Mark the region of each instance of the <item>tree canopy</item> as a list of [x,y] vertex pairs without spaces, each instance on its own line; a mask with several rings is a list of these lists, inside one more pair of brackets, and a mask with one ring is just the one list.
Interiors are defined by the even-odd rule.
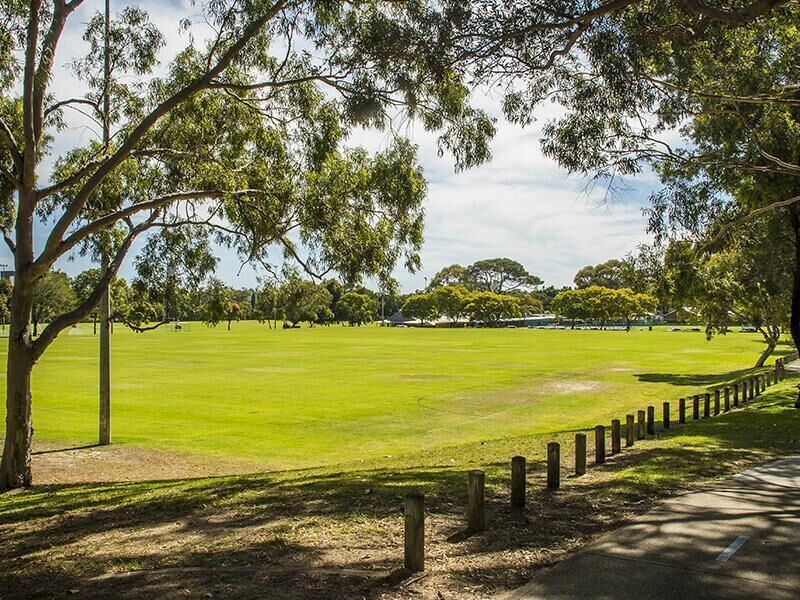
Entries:
[[528,291],[542,284],[542,280],[537,276],[530,274],[522,264],[509,258],[495,258],[481,260],[465,267],[456,264],[445,267],[436,273],[431,279],[428,289],[434,289],[438,287],[458,285],[471,290],[478,290],[489,291],[500,294],[515,291]]

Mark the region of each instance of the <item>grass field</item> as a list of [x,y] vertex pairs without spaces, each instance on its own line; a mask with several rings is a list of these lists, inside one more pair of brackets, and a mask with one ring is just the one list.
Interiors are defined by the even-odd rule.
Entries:
[[[586,428],[649,403],[691,394],[736,378],[755,361],[762,346],[759,335],[732,333],[707,342],[702,333],[656,331],[562,331],[511,329],[436,330],[338,327],[275,331],[255,323],[234,323],[232,332],[195,323],[190,331],[135,334],[119,326],[112,338],[113,439],[115,443],[247,461],[264,468],[304,467],[385,456],[468,442]],[[87,324],[59,338],[33,372],[35,439],[75,445],[91,444],[97,437],[97,339]]]
[[[35,487],[0,496],[0,589],[12,600],[76,595],[91,600],[138,598],[355,598],[472,600],[519,586],[539,570],[673,494],[711,482],[777,456],[800,453],[800,412],[794,408],[796,374],[755,400],[719,416],[661,429],[578,478],[571,477],[574,431],[589,432],[589,456],[594,452],[590,428],[662,400],[673,400],[746,376],[761,347],[757,336],[736,333],[707,342],[701,333],[508,330],[443,330],[330,328],[276,331],[242,322],[231,333],[194,324],[191,332],[138,335],[119,329],[113,338],[114,444],[103,448],[64,448],[93,444],[96,433],[96,338],[84,327],[59,340],[35,371],[34,406],[37,445],[53,447],[33,455]],[[410,579],[402,569],[402,496],[412,490],[426,493],[426,573]],[[475,467],[486,471],[488,531],[472,537],[464,534],[466,471]],[[523,514],[509,508],[509,459],[518,453],[528,459],[527,507]],[[545,447],[552,439],[562,443],[562,489],[545,493]],[[204,465],[221,465],[220,475],[235,458],[243,469],[297,467],[258,473],[208,477]],[[166,472],[155,461],[170,462],[185,454],[202,458],[192,470]]]

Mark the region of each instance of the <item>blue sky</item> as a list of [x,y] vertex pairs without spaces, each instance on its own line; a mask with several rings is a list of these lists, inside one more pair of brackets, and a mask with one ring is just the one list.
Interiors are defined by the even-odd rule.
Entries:
[[[558,106],[544,106],[533,126],[523,129],[498,120],[498,133],[493,144],[493,161],[467,172],[455,173],[450,156],[438,157],[434,136],[411,128],[407,133],[419,146],[419,156],[429,184],[426,212],[425,243],[422,249],[423,270],[413,275],[400,268],[394,273],[406,293],[420,287],[441,267],[454,263],[468,264],[478,259],[505,256],[519,261],[548,284],[569,285],[579,267],[622,256],[650,238],[645,233],[646,219],[641,212],[651,191],[659,185],[652,175],[626,180],[626,191],[605,202],[602,186],[588,191],[586,179],[569,175],[539,151],[540,125],[558,114]],[[65,66],[80,53],[82,28],[91,13],[102,8],[101,2],[91,1],[82,6],[65,33],[57,58],[53,88],[59,96],[74,96],[80,88]],[[186,34],[178,35],[178,20],[190,14],[195,25],[192,32],[196,38],[204,34],[198,8],[187,2],[174,1],[144,4],[169,41],[162,55],[162,65],[187,42]],[[230,252],[220,248],[218,276],[235,287],[255,286],[258,274],[249,267],[240,270],[239,260]],[[59,135],[55,155],[96,135],[85,121],[72,117],[67,131]],[[386,134],[366,131],[354,133],[349,143],[378,148],[386,141]],[[59,262],[58,267],[72,275],[90,266],[81,256]],[[474,103],[497,115],[499,99],[478,91]],[[133,275],[133,254],[122,268],[123,277]],[[11,264],[9,253],[0,251],[0,263]],[[45,229],[38,231],[38,241],[42,243]],[[40,175],[46,176],[47,164]]]

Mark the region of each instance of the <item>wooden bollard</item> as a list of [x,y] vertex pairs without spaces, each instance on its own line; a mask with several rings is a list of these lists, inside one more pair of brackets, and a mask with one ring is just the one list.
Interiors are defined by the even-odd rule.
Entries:
[[693,397],[693,419],[697,421],[700,417],[700,398],[698,394]]
[[686,420],[686,398],[679,398],[679,423],[685,424]]
[[724,410],[725,412],[729,412],[731,407],[730,402],[730,387],[726,387],[724,391]]
[[468,512],[467,516],[468,526],[467,528],[469,533],[475,533],[484,531],[486,527],[485,512],[485,472],[478,470],[471,470],[468,474]]
[[577,433],[575,436],[575,476],[581,476],[586,473],[587,453],[587,439],[585,433]]
[[601,464],[605,463],[605,428],[602,424],[595,427],[595,460],[596,464]]
[[637,413],[637,439],[641,440],[645,438],[645,411],[640,409]]
[[720,395],[721,393],[719,389],[714,390],[714,416],[719,415],[720,411]]
[[558,442],[549,442],[547,446],[547,488],[553,490],[560,488],[560,446]]
[[663,429],[669,429],[671,425],[670,422],[670,402],[663,402],[662,408],[663,408]]
[[636,429],[634,415],[629,413],[626,417],[626,447],[632,447],[636,436],[635,427]]
[[416,572],[424,570],[424,547],[425,495],[420,493],[406,494],[404,505],[405,520],[404,565],[409,571]]
[[512,458],[511,467],[511,503],[512,507],[524,507],[526,502],[526,459],[521,456],[516,456]]
[[647,406],[647,431],[648,435],[655,435],[655,406]]
[[613,419],[612,422],[612,454],[617,454],[621,452],[621,425],[619,419]]

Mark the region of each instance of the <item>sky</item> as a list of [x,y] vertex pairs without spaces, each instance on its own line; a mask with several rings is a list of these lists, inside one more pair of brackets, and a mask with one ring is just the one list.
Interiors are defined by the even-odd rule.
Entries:
[[[497,134],[492,145],[493,159],[480,167],[456,174],[451,156],[438,157],[434,135],[411,128],[406,133],[419,147],[419,159],[429,185],[421,270],[413,274],[399,267],[394,274],[404,293],[420,289],[440,268],[455,263],[465,265],[484,258],[507,257],[518,261],[549,285],[569,285],[579,268],[622,256],[651,239],[645,232],[646,220],[642,211],[652,190],[658,188],[658,181],[651,173],[624,181],[624,190],[607,199],[602,185],[592,187],[587,179],[569,174],[540,152],[541,126],[559,113],[557,105],[546,106],[536,113],[537,121],[525,129],[504,122],[499,112],[499,98],[481,90],[474,92],[473,102],[497,118]],[[148,0],[140,2],[168,40],[161,54],[162,68],[187,41],[187,32],[179,33],[179,20],[189,15],[193,23],[191,33],[197,40],[208,32],[197,7],[182,0],[159,2]],[[86,0],[66,29],[57,56],[52,88],[60,98],[80,95],[81,86],[67,66],[81,53],[83,28],[93,12],[102,9],[102,2]],[[55,156],[94,137],[96,132],[85,119],[70,114],[68,130],[58,134],[53,154],[44,164],[40,176],[46,179]],[[256,286],[259,274],[247,265],[243,268],[234,253],[219,247],[218,277],[234,287]],[[387,134],[371,131],[356,131],[347,143],[377,149],[387,142]],[[60,261],[56,267],[72,275],[92,266],[84,257],[74,256]],[[121,269],[121,276],[131,278],[136,247]],[[0,251],[0,264],[13,264],[10,255]],[[37,232],[37,242],[42,243],[47,229],[42,225]]]

